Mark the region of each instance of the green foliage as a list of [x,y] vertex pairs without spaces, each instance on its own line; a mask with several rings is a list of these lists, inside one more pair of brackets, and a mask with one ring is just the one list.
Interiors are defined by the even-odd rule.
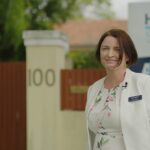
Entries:
[[[1,0],[0,9],[0,61],[17,60],[25,60],[25,48],[23,44],[22,33],[25,30],[32,30],[53,29],[53,24],[64,22],[69,19],[82,18],[82,11],[81,6],[86,6],[95,3],[100,5],[98,6],[106,6],[105,8],[109,8],[110,4],[109,1],[111,0]],[[107,17],[107,13],[101,14],[103,13],[99,14],[104,16],[102,17]],[[84,55],[84,59],[88,59]],[[104,8],[103,10],[104,13]]]
[[66,56],[67,58],[71,59],[73,63],[73,67],[74,69],[81,68],[99,68],[103,66],[96,60],[95,53],[94,51],[87,52],[83,51],[69,51]]
[[[91,10],[91,14],[95,16],[95,18],[100,19],[113,19],[115,17],[115,13],[112,11],[111,6],[112,5],[110,0],[88,0],[88,3],[82,4],[84,6],[81,6],[85,9],[89,6],[91,7],[92,5],[93,10]],[[82,0],[85,1],[87,0]]]
[[76,2],[76,0],[28,0],[27,2],[27,6],[26,13],[28,17],[29,23],[30,21],[30,29],[44,29],[53,28],[53,25],[56,23],[58,23],[66,21],[68,19],[73,18],[77,15],[74,14],[79,14],[77,10],[80,9],[77,7],[79,7]]
[[15,48],[19,48],[18,47],[20,44],[22,40],[21,41],[22,37],[22,31],[27,28],[27,23],[25,19],[24,8],[25,10],[24,1],[22,0],[10,0],[7,13],[5,25],[5,35],[10,37],[10,41],[8,42],[12,43],[10,44],[15,43]]
[[0,25],[1,28],[0,29],[1,34],[0,39],[0,59],[1,61],[21,59],[25,59],[25,53],[22,38],[22,31],[27,28],[27,23],[25,19],[25,12],[24,14],[25,7],[24,0],[1,0],[2,2],[0,9],[0,16],[1,20]]
[[[99,16],[99,18],[107,19],[111,19],[114,18],[115,14],[112,10],[111,8],[111,4],[110,0],[102,0],[98,0],[98,2],[94,4],[96,10],[95,15]],[[99,2],[101,1],[101,3]]]
[[110,19],[113,17],[113,13],[110,8],[111,6],[110,0],[28,0],[26,4],[26,14],[30,23],[30,29],[46,29],[50,28],[52,29],[54,24],[56,23],[60,23],[64,22],[69,19],[76,19],[83,18],[83,12],[82,7],[83,9],[87,6],[92,5],[95,7],[95,15],[99,17],[100,18],[106,19]]

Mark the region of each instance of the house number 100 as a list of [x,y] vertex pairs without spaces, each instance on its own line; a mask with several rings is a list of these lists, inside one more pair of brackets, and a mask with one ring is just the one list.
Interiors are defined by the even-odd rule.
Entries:
[[30,68],[28,71],[28,82],[29,86],[36,85],[34,86],[39,86],[43,84],[46,84],[48,86],[53,86],[55,82],[55,73],[53,69],[47,69],[47,70],[43,72],[42,70],[37,68],[38,69],[31,70]]

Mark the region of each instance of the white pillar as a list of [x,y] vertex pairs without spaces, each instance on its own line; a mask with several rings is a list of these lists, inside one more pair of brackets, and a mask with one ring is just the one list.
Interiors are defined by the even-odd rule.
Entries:
[[60,70],[64,68],[65,64],[65,53],[69,47],[67,37],[62,33],[55,31],[25,31],[23,35],[24,41],[26,48],[26,62],[27,92],[27,150],[55,150],[56,148],[57,123],[56,118],[56,111],[61,108],[59,107],[60,93]]

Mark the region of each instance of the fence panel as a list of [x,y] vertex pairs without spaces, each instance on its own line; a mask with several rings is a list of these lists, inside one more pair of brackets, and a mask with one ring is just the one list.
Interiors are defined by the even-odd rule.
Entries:
[[0,66],[0,150],[26,150],[26,80],[25,63],[23,62],[14,62],[2,63],[1,61]]
[[66,109],[75,110],[84,110],[85,108],[86,100],[86,96],[87,90],[89,86],[90,85],[95,81],[105,76],[106,73],[104,69],[76,69],[74,70],[61,70],[61,108],[62,110]]

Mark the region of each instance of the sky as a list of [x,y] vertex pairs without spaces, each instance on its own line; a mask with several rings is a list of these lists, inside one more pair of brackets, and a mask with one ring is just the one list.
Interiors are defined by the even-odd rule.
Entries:
[[[129,3],[140,2],[147,2],[149,1],[150,3],[150,0],[110,0],[112,4],[112,9],[115,13],[116,19],[125,20],[129,19],[128,18],[128,5]],[[95,11],[95,8],[91,5],[89,5],[89,6],[83,9],[83,13],[85,17],[85,18],[94,19],[99,19],[99,17],[97,18],[93,12]]]
[[149,1],[150,3],[150,0],[111,0],[112,4],[112,8],[114,11],[116,15],[116,18],[119,19],[128,19],[128,3],[137,2],[148,2]]

